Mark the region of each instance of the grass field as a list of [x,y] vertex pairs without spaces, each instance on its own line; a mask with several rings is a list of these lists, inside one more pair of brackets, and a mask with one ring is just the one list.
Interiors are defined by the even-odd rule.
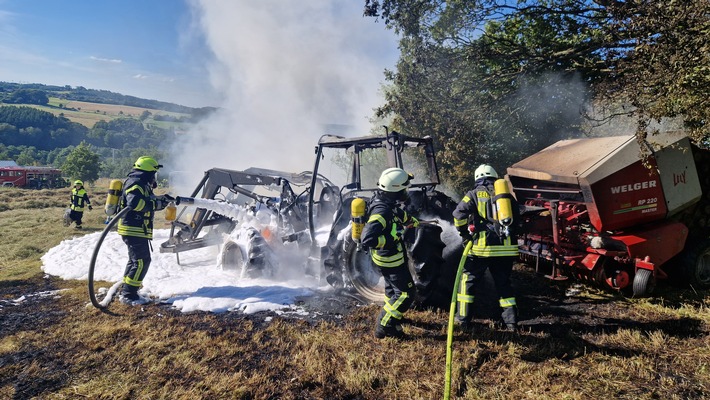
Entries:
[[[144,111],[148,111],[153,115],[161,115],[177,117],[186,116],[190,115],[158,110],[119,105],[74,101],[69,101],[54,97],[50,97],[48,105],[44,106],[21,104],[23,106],[27,106],[46,111],[58,116],[62,115],[71,121],[81,124],[89,128],[93,127],[95,123],[101,120],[108,121],[119,118],[124,118],[129,117],[137,119]],[[177,130],[185,130],[189,124],[176,122],[164,121],[156,121],[152,118],[149,118],[144,121],[145,124],[152,124],[164,129],[173,128]]]
[[[103,229],[103,186],[88,189],[96,208],[85,215],[84,233],[61,225],[61,216],[68,199],[67,190],[0,189],[0,399],[440,399],[444,392],[447,311],[413,310],[406,314],[407,340],[376,340],[371,333],[378,305],[362,304],[348,296],[328,298],[323,309],[312,309],[311,318],[285,317],[270,313],[179,313],[166,305],[128,306],[113,303],[106,312],[87,307],[86,281],[65,281],[42,274],[40,257],[63,240]],[[633,299],[587,287],[570,296],[571,282],[552,283],[519,266],[512,277],[518,292],[522,330],[516,334],[502,331],[496,323],[495,299],[483,297],[476,308],[476,330],[472,333],[455,332],[451,399],[702,399],[710,397],[710,300],[707,292],[660,284],[657,298]]]

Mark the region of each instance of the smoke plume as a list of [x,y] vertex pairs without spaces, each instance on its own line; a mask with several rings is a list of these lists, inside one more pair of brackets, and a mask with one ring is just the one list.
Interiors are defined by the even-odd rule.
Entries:
[[189,172],[196,184],[205,170],[215,167],[241,170],[250,167],[257,167],[295,172],[313,169],[314,147],[327,126],[347,126],[354,136],[367,135],[373,108],[383,102],[380,87],[384,80],[383,70],[394,65],[397,55],[395,35],[381,24],[362,16],[362,3],[355,1],[307,0],[296,1],[248,0],[223,1],[192,0],[191,5],[195,27],[204,38],[214,56],[210,66],[210,80],[223,99],[219,111],[180,138],[171,151],[171,167],[175,170]]

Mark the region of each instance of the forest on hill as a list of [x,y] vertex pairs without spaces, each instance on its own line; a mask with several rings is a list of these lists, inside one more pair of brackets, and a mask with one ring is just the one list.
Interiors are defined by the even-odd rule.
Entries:
[[[90,159],[100,161],[90,169],[87,176],[79,177],[90,181],[100,177],[123,176],[138,155],[148,154],[158,157],[162,154],[161,144],[179,134],[173,126],[161,126],[156,121],[171,121],[180,123],[193,124],[216,110],[212,107],[194,108],[159,101],[142,99],[102,90],[87,89],[82,87],[56,86],[37,84],[21,84],[0,82],[0,160],[14,160],[18,165],[64,167],[67,159],[73,151],[89,152]],[[138,116],[120,112],[119,116],[109,117],[105,112],[97,115],[98,120],[91,126],[72,121],[65,116],[74,110],[64,107],[72,101],[91,105],[110,104],[146,109]],[[60,99],[60,103],[53,106],[50,102],[50,98]],[[147,110],[162,110],[167,114],[154,114]],[[37,106],[48,107],[38,110]],[[150,116],[152,124],[146,121]]]

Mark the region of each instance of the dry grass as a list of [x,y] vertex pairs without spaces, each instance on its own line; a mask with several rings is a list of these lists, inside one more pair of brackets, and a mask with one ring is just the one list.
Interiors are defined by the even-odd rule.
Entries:
[[[3,258],[0,280],[0,398],[17,399],[374,399],[434,399],[443,397],[446,347],[446,312],[415,310],[407,312],[409,341],[377,340],[371,334],[376,305],[356,307],[341,317],[331,314],[313,320],[267,314],[245,315],[237,313],[212,314],[201,312],[183,314],[160,304],[135,308],[113,303],[106,313],[86,306],[85,282],[67,281],[42,276],[39,259],[48,249],[76,233],[60,225],[60,217],[68,195],[65,190],[32,191],[15,189],[0,191],[0,202],[9,206],[0,213],[0,252]],[[710,396],[710,303],[705,292],[700,293],[668,287],[658,299],[628,299],[589,288],[576,298],[565,298],[564,287],[555,286],[525,271],[516,270],[516,282],[522,292],[519,298],[525,328],[518,336],[498,329],[489,312],[483,312],[473,335],[455,333],[452,399],[701,399]],[[63,288],[56,300],[33,298],[16,305],[9,301],[22,295]],[[101,219],[90,216],[85,224],[88,229],[102,229]],[[100,194],[89,192],[98,206]],[[92,213],[102,217],[99,206]]]
[[[91,129],[96,122],[103,120],[108,121],[118,118],[132,117],[137,119],[144,111],[148,111],[155,115],[163,115],[176,117],[189,116],[184,114],[160,110],[120,105],[97,103],[78,101],[68,101],[53,97],[49,99],[48,105],[44,106],[24,104],[23,106],[27,106],[51,113],[57,116],[62,115],[71,121],[81,124]],[[164,129],[172,127],[178,128],[182,128],[187,124],[183,123],[164,121],[154,121],[151,117],[144,122],[158,126]]]

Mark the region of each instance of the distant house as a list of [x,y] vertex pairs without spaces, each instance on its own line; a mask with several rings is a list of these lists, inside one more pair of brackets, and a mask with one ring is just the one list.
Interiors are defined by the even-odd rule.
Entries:
[[0,168],[5,167],[9,167],[18,166],[18,165],[15,161],[9,160],[0,160]]

